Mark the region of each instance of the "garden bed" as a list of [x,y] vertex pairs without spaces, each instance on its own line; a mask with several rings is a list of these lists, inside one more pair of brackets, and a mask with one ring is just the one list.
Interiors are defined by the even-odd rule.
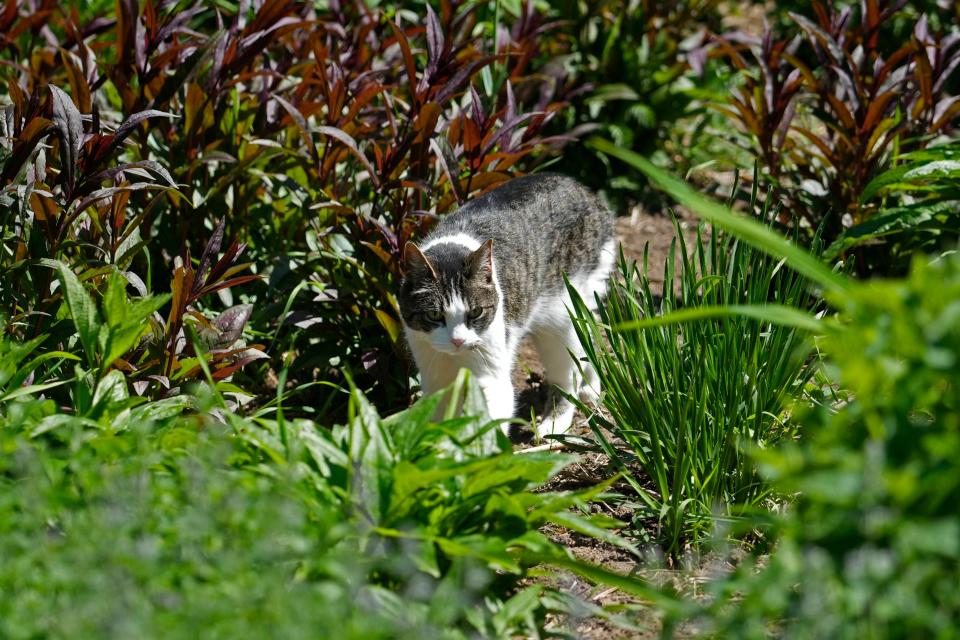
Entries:
[[[437,1],[322,3],[270,0],[206,3],[130,0],[6,2],[0,17],[0,558],[0,637],[304,637],[322,628],[338,639],[536,637],[558,630],[588,638],[699,634],[763,640],[789,625],[798,637],[953,638],[958,617],[958,421],[960,181],[960,8],[944,2],[787,3],[712,0],[690,3]],[[483,420],[482,396],[461,372],[445,419],[436,418],[440,393],[416,401],[417,374],[405,359],[397,294],[406,242],[423,238],[443,215],[514,177],[548,169],[578,178],[618,210],[616,233],[628,259],[648,255],[648,270],[621,269],[596,315],[572,293],[578,338],[607,391],[602,409],[577,417],[563,455],[528,435],[511,444]],[[534,351],[525,343],[513,373],[522,417],[543,412],[552,400]],[[684,239],[667,268],[675,227],[667,212],[676,203]]]

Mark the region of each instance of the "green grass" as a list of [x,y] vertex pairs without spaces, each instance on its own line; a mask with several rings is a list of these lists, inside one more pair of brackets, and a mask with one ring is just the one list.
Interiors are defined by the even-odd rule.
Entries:
[[603,391],[602,404],[609,414],[587,411],[593,433],[641,498],[644,507],[635,516],[638,526],[654,526],[665,552],[676,557],[688,543],[697,543],[715,532],[717,518],[730,519],[742,510],[761,506],[770,492],[747,453],[752,449],[770,447],[795,435],[795,427],[786,418],[786,411],[815,371],[815,361],[809,357],[812,343],[807,332],[783,323],[782,318],[808,317],[803,313],[816,303],[803,278],[782,263],[725,234],[713,233],[704,240],[701,226],[691,247],[677,224],[677,236],[666,259],[662,298],[653,292],[647,272],[647,257],[640,266],[620,255],[619,270],[596,319],[573,291],[576,329],[589,361],[598,373]]

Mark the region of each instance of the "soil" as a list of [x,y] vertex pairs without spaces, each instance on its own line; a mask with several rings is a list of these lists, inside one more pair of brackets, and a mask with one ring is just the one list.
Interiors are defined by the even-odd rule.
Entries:
[[[559,571],[534,579],[557,588],[597,607],[619,606],[631,609],[628,618],[633,628],[611,622],[602,615],[591,614],[575,619],[556,619],[552,621],[555,629],[586,640],[622,638],[646,639],[659,637],[661,625],[656,612],[637,599],[618,590],[595,585],[567,571]],[[649,561],[640,561],[624,549],[560,527],[550,525],[543,530],[552,539],[566,547],[578,558],[623,575],[639,575],[654,582],[668,580],[684,583],[675,585],[685,591],[695,590],[707,568],[701,564],[678,571],[653,568],[663,564],[654,557]],[[647,246],[650,286],[656,295],[662,292],[664,265],[676,233],[672,217],[635,210],[631,215],[617,219],[616,232],[626,258],[641,261]],[[554,392],[544,380],[541,366],[531,342],[523,342],[520,348],[517,367],[514,372],[514,383],[519,392],[518,415],[527,416],[533,411],[538,417],[548,412],[555,399]],[[603,453],[579,451],[577,461],[552,480],[545,490],[575,490],[593,486],[612,477],[617,472]],[[569,433],[572,442],[592,440],[592,435],[584,415],[578,411]],[[628,523],[634,510],[629,505],[598,503],[593,508]],[[518,454],[534,446],[544,447],[529,429],[513,433]],[[678,222],[688,242],[693,242],[697,223],[693,217],[679,213]],[[627,483],[611,488],[628,496],[631,492]],[[675,637],[687,637],[693,629],[679,629]],[[640,547],[643,541],[634,541]]]

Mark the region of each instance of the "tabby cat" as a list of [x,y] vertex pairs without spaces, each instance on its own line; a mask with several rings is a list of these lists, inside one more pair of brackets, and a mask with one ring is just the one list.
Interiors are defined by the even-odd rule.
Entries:
[[[513,180],[469,202],[443,220],[421,244],[407,243],[404,249],[405,275],[400,285],[399,300],[406,336],[421,376],[422,389],[427,394],[450,385],[461,367],[469,368],[482,390],[490,416],[496,420],[514,417],[515,395],[511,377],[519,341],[529,334],[539,354],[547,381],[586,400],[594,398],[598,389],[594,371],[582,361],[583,380],[573,356],[583,355],[567,311],[569,299],[562,277],[565,273],[587,303],[593,306],[596,293],[603,294],[614,260],[613,215],[600,198],[575,180],[557,174],[535,174]],[[569,428],[575,408],[565,399],[541,422],[540,433],[563,433]]]

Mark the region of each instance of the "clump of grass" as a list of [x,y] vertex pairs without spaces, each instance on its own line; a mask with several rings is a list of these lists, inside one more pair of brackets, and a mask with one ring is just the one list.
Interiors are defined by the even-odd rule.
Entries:
[[[765,448],[796,433],[785,419],[791,398],[810,380],[816,369],[807,335],[803,330],[779,324],[776,317],[794,308],[807,309],[817,304],[802,276],[750,246],[715,231],[705,240],[703,225],[698,229],[695,243],[689,247],[678,227],[666,264],[662,298],[651,288],[646,251],[642,266],[620,256],[618,277],[595,318],[573,291],[575,327],[590,364],[597,370],[603,390],[602,403],[609,415],[590,411],[590,426],[603,450],[614,460],[643,502],[634,522],[655,521],[659,540],[668,554],[675,557],[687,543],[697,543],[712,531],[717,517],[735,517],[740,510],[761,504],[771,491],[746,453],[753,448]],[[658,323],[658,315],[682,310],[684,322]],[[748,316],[734,312],[746,306],[756,311]]]
[[[761,556],[757,547],[732,573],[710,583],[697,626],[709,637],[768,638],[773,634],[793,638],[954,638],[960,603],[954,586],[960,572],[960,517],[955,505],[960,486],[960,393],[960,321],[960,254],[951,250],[935,257],[915,255],[908,278],[860,282],[832,271],[814,257],[750,219],[732,214],[639,156],[597,140],[596,146],[636,167],[689,210],[792,267],[817,284],[837,313],[833,318],[817,318],[808,311],[780,307],[730,306],[728,312],[780,318],[778,322],[811,331],[824,344],[825,367],[841,401],[798,410],[796,420],[804,426],[803,438],[755,452],[765,479],[779,492],[794,498],[790,510],[765,516],[776,538],[776,549]],[[655,320],[660,323],[684,321],[682,310]],[[949,185],[949,174],[931,180],[934,190]]]

